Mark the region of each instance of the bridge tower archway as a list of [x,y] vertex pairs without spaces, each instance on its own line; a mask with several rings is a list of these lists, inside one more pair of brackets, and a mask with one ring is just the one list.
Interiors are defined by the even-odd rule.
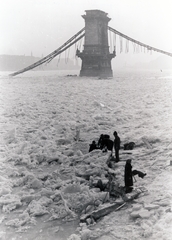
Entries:
[[76,55],[81,58],[82,62],[80,73],[80,76],[91,76],[108,77],[112,77],[113,75],[112,69],[111,66],[111,61],[115,56],[115,51],[112,53],[109,52],[108,37],[108,23],[110,19],[105,12],[98,10],[85,10],[86,14],[81,16],[84,18],[85,22],[85,37],[84,48],[82,52],[81,53],[78,49]]

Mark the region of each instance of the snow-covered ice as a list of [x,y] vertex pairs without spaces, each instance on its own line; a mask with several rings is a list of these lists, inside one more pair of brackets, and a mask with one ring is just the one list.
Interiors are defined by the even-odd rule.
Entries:
[[[0,240],[23,239],[78,240],[97,239],[101,240],[124,239],[150,239],[155,240],[159,239],[168,240],[172,239],[172,164],[171,166],[172,156],[172,72],[115,72],[113,79],[107,79],[71,77],[67,77],[68,72],[53,71],[49,72],[31,72],[26,73],[9,79],[3,72],[0,77],[0,135]],[[135,177],[134,188],[144,189],[140,197],[118,211],[108,214],[95,224],[88,225],[79,223],[78,214],[84,211],[85,207],[96,201],[109,200],[105,193],[89,188],[89,181],[82,177],[85,174],[90,174],[97,178],[106,180],[105,176],[107,168],[106,162],[109,153],[104,153],[98,149],[88,154],[89,145],[93,140],[97,141],[101,133],[109,134],[113,140],[114,129],[118,132],[123,144],[132,141],[136,143],[134,150],[128,151],[120,150],[120,161],[114,169],[117,183],[122,186],[124,185],[124,167],[126,158],[132,158],[133,169],[137,169],[147,173],[144,179]]]

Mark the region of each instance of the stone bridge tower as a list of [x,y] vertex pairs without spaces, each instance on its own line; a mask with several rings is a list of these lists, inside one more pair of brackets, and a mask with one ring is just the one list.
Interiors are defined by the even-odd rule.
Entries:
[[110,19],[105,12],[98,10],[86,10],[86,15],[81,16],[85,19],[85,39],[84,48],[83,52],[77,51],[76,55],[82,59],[82,64],[80,74],[80,76],[91,76],[108,77],[112,77],[113,75],[111,65],[111,59],[115,57],[115,50],[111,55],[109,51],[108,40],[108,23]]

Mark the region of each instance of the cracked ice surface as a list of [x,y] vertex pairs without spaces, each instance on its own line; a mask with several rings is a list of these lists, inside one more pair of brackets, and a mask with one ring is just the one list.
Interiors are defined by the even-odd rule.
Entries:
[[[11,78],[1,75],[0,84],[0,125],[1,140],[0,145],[0,208],[1,213],[0,222],[0,239],[65,239],[69,238],[78,239],[122,239],[158,239],[171,240],[172,230],[172,179],[170,162],[172,158],[172,110],[171,106],[172,100],[172,76],[168,73],[115,73],[113,79],[102,80],[94,78],[64,77],[69,73],[49,72],[31,72]],[[117,212],[113,212],[100,220],[96,225],[90,226],[81,225],[77,228],[79,223],[75,216],[75,211],[79,211],[87,201],[96,197],[101,198],[100,194],[91,192],[86,181],[76,175],[82,173],[91,173],[96,176],[103,176],[107,154],[98,151],[93,154],[88,153],[89,145],[92,140],[97,140],[101,133],[109,134],[113,138],[114,129],[118,132],[123,144],[130,141],[136,142],[136,148],[131,152],[133,168],[142,170],[148,174],[144,179],[136,178],[135,187],[145,187],[148,191],[131,204]],[[117,165],[115,171],[118,183],[124,185],[123,178],[125,161],[121,161]],[[121,148],[120,155],[121,160],[126,160],[128,156]],[[74,138],[78,129],[81,141],[75,142]],[[65,198],[63,202],[60,194]]]

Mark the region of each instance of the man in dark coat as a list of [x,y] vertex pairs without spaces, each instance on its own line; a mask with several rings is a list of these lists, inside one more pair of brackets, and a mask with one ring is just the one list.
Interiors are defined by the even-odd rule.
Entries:
[[127,193],[132,191],[133,181],[132,172],[131,159],[130,159],[126,161],[125,168],[124,180],[125,184],[126,193]]
[[113,134],[115,138],[114,141],[114,147],[115,151],[116,161],[117,163],[119,161],[119,157],[120,143],[120,138],[117,133],[115,130]]
[[134,175],[138,175],[139,177],[144,178],[145,175],[146,177],[146,173],[140,172],[142,171],[134,170],[132,171],[131,159],[129,159],[126,161],[125,170],[124,178],[126,193],[128,193],[132,191],[133,181],[133,177]]

